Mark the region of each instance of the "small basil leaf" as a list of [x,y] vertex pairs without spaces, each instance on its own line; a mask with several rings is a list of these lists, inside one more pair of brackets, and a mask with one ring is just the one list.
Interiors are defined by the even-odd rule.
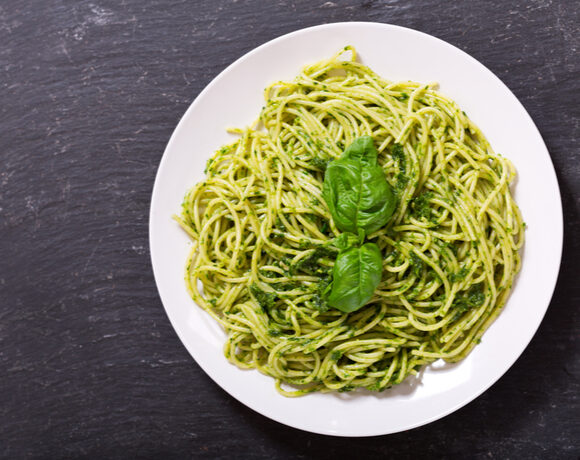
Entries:
[[359,247],[352,247],[340,253],[334,265],[332,287],[327,302],[330,306],[347,313],[358,310],[369,301],[381,280],[382,272],[382,259],[380,251],[377,245],[373,243],[367,243]]
[[353,234],[346,232],[348,233],[343,233],[333,240],[331,244],[341,252],[349,248],[358,244],[359,242],[359,238]]
[[362,165],[360,161],[344,159],[343,158],[330,162],[325,173],[322,195],[327,204],[336,225],[340,230],[346,232],[357,233],[357,217],[358,205],[360,200],[361,180],[361,173]]
[[359,228],[358,231],[358,243],[361,244],[364,242],[366,236],[365,231],[364,229]]
[[383,170],[377,163],[377,152],[371,136],[363,136],[358,138],[350,145],[339,159],[330,162],[326,170],[323,186],[323,196],[328,206],[336,225],[341,231],[359,234],[359,230],[364,230],[366,234],[372,233],[385,225],[393,214],[396,204],[396,198],[385,177]]

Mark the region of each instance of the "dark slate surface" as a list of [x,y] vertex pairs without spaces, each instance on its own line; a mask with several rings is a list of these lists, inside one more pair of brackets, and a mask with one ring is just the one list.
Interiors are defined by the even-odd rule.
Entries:
[[[579,392],[579,302],[580,160],[579,147],[579,7],[572,1],[451,2],[425,1],[208,1],[203,2],[134,0],[2,1],[0,7],[0,455],[4,458],[116,457],[201,458],[334,458],[342,456],[412,458],[576,458],[580,455]],[[550,309],[533,342],[509,372],[485,394],[461,410],[431,425],[396,435],[364,439],[331,438],[293,430],[254,413],[222,391],[194,363],[169,325],[156,290],[149,260],[147,227],[150,192],[163,149],[181,115],[201,89],[232,61],[258,45],[284,33],[315,24],[351,20],[388,22],[418,29],[444,39],[473,55],[498,75],[520,99],[537,124],[549,148],[560,180],[565,216],[565,244],[561,275]]]

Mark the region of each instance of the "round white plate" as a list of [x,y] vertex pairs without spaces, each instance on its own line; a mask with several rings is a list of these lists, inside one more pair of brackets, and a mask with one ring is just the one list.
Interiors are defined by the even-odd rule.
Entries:
[[[540,134],[523,106],[503,83],[478,61],[448,43],[420,32],[392,25],[354,22],[323,25],[296,31],[262,45],[236,61],[213,80],[199,95],[184,115],[168,143],[156,177],[150,212],[150,246],[155,279],[168,316],[180,339],[197,362],[212,379],[235,398],[256,411],[279,422],[311,432],[341,436],[368,436],[392,433],[423,425],[451,413],[474,399],[501,377],[522,353],[537,329],[549,304],[557,278],[562,251],[563,221],[559,189],[551,160]],[[504,311],[485,334],[481,344],[461,363],[450,365],[438,362],[425,369],[419,378],[382,393],[314,394],[299,398],[286,398],[276,393],[273,380],[254,370],[243,371],[230,364],[221,353],[225,335],[216,323],[189,298],[183,281],[184,267],[190,243],[186,235],[170,217],[179,211],[186,190],[202,179],[206,160],[223,144],[232,141],[225,128],[247,126],[256,119],[263,104],[263,88],[273,81],[293,78],[304,65],[329,57],[346,45],[355,45],[362,62],[389,80],[412,80],[420,82],[439,82],[441,92],[454,99],[482,130],[495,150],[513,161],[519,173],[514,195],[528,226],[522,269]]]

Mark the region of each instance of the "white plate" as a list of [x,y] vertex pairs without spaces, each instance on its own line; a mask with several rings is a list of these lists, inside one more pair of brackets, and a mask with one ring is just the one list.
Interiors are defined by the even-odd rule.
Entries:
[[[199,95],[184,115],[168,143],[156,177],[150,212],[150,246],[155,279],[168,316],[178,335],[195,360],[213,380],[234,397],[257,412],[284,424],[316,433],[345,436],[368,436],[392,433],[423,425],[451,413],[474,399],[500,378],[522,353],[537,329],[549,304],[557,278],[562,251],[563,221],[558,184],[547,149],[531,118],[510,90],[489,70],[473,58],[449,44],[426,34],[397,26],[373,23],[336,23],[299,30],[262,45],[236,61],[213,80]],[[206,159],[231,138],[224,129],[234,126],[246,126],[255,120],[263,103],[262,89],[271,82],[294,77],[304,65],[329,57],[347,44],[355,46],[362,62],[387,79],[440,83],[440,90],[458,103],[482,130],[495,150],[513,161],[519,173],[515,196],[528,226],[522,269],[507,306],[483,337],[482,343],[462,362],[452,366],[435,363],[426,369],[419,378],[382,393],[314,394],[299,398],[286,398],[276,393],[273,380],[255,371],[241,371],[223,357],[224,332],[188,297],[183,280],[184,266],[190,243],[186,235],[170,217],[179,210],[185,191],[202,178]]]

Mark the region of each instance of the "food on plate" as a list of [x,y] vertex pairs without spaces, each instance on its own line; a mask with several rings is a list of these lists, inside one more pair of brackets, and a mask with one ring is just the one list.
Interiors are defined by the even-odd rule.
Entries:
[[333,57],[305,67],[294,80],[276,82],[264,90],[266,102],[254,126],[234,130],[240,138],[218,150],[207,162],[206,178],[186,193],[178,221],[193,239],[186,272],[186,284],[194,301],[221,324],[226,334],[225,357],[240,368],[253,368],[275,379],[277,389],[286,396],[299,396],[310,392],[347,391],[362,387],[378,392],[391,387],[435,360],[460,361],[472,350],[505,304],[520,266],[519,250],[524,242],[524,224],[509,188],[516,171],[508,159],[494,153],[486,138],[455,102],[437,92],[435,84],[387,81],[357,60],[353,47],[346,47]]

